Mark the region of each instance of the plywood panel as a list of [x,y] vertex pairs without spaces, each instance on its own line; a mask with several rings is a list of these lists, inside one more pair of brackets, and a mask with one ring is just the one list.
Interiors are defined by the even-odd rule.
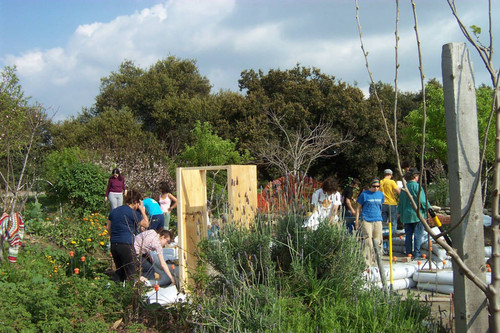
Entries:
[[178,170],[178,196],[180,199],[178,205],[178,222],[180,256],[180,278],[184,285],[188,282],[189,277],[196,268],[197,262],[195,255],[196,246],[201,239],[206,237],[207,231],[206,213],[207,209],[206,186],[206,172],[203,170],[190,169],[188,170]]
[[252,165],[230,165],[228,169],[228,194],[229,218],[235,223],[249,228],[254,219],[257,206],[257,179],[256,166]]
[[177,209],[178,217],[180,280],[182,288],[190,284],[190,276],[196,270],[197,261],[194,255],[198,242],[207,237],[207,203],[206,170],[227,170],[228,205],[229,209],[228,216],[229,221],[236,223],[248,228],[253,221],[257,207],[257,182],[256,165],[230,165],[228,166],[221,166],[177,168],[177,190],[178,204]]

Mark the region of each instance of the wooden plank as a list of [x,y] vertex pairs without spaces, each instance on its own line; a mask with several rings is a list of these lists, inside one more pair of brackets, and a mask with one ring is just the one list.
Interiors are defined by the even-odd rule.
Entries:
[[257,180],[256,165],[231,165],[228,170],[228,196],[229,216],[231,221],[244,227],[249,228],[255,217],[255,213],[257,209]]
[[197,260],[194,254],[199,241],[207,235],[207,223],[206,218],[207,214],[206,181],[206,171],[198,169],[178,169],[178,173],[177,190],[179,199],[178,208],[178,224],[180,256],[179,260],[180,268],[180,276],[183,286],[189,284],[189,277],[195,270],[197,266]]

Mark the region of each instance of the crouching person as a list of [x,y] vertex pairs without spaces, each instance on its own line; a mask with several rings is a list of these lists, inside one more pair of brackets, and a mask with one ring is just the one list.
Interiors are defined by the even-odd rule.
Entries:
[[156,252],[159,260],[159,264],[166,275],[167,279],[160,279],[163,285],[167,285],[171,283],[175,285],[176,282],[163,256],[163,247],[171,241],[171,233],[167,230],[158,231],[154,230],[147,230],[142,232],[135,237],[134,245],[137,256],[138,255],[141,266],[141,275],[150,280],[156,280],[154,275],[155,271],[153,265],[153,259],[150,253],[152,251]]

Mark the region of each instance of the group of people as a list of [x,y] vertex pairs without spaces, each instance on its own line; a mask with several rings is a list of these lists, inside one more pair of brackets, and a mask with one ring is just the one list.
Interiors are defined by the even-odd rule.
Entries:
[[[368,186],[355,196],[360,189],[360,181],[356,179],[349,179],[348,183],[341,193],[337,181],[332,177],[328,178],[323,182],[322,187],[313,194],[311,201],[313,212],[305,223],[306,228],[316,229],[321,220],[326,220],[334,223],[343,220],[349,233],[359,232],[362,240],[363,255],[368,266],[375,264],[374,245],[379,247],[382,254],[383,239],[382,234],[382,225],[386,223],[390,225],[392,234],[396,234],[398,219],[404,225],[405,235],[405,253],[416,258],[422,257],[420,249],[424,232],[423,226],[420,222],[420,216],[426,219],[427,211],[430,207],[423,190],[419,185],[420,171],[407,165],[403,165],[404,175],[408,192],[402,190],[402,184],[398,185],[393,179],[393,172],[389,169],[384,170],[384,175],[383,179],[375,178],[371,179]],[[418,214],[412,206],[410,196],[419,208]]]
[[[120,281],[130,280],[139,275],[142,281],[160,280],[165,282],[165,284],[176,283],[174,276],[177,268],[168,266],[163,255],[163,249],[172,239],[172,233],[168,230],[171,212],[177,205],[177,200],[166,181],[160,184],[158,201],[149,197],[143,198],[142,194],[135,190],[127,190],[124,178],[118,169],[114,169],[107,185],[105,200],[111,203],[111,211],[108,218],[107,229],[110,236],[111,253],[116,267],[116,273]],[[155,278],[154,261],[153,257],[158,259],[157,264],[163,271],[159,278]]]

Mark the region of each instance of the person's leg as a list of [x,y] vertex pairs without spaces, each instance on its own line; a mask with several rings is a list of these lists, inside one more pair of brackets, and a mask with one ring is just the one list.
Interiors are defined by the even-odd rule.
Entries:
[[370,266],[372,262],[372,253],[373,249],[372,234],[372,223],[363,220],[361,223],[362,248],[363,255],[365,259],[367,266]]
[[346,222],[346,227],[349,233],[351,234],[354,232],[355,226],[355,218],[349,210],[344,210],[344,215],[343,213],[345,224]]
[[119,246],[120,256],[122,261],[122,265],[125,277],[128,280],[132,280],[138,271],[138,263],[133,244],[120,244]]
[[111,207],[111,211],[112,210],[122,205],[123,198],[121,194],[117,193],[110,192],[108,195],[108,199],[110,203]]
[[149,256],[147,255],[143,255],[138,258],[140,261],[141,272],[141,276],[145,277],[149,280],[154,280],[155,276],[154,275],[155,271],[153,267],[152,259],[147,257]]
[[116,195],[116,204],[117,206],[115,207],[119,207],[123,205],[123,193],[120,193]]
[[404,224],[405,232],[405,255],[412,254],[413,244],[413,240],[414,226],[415,228],[414,223],[406,223]]
[[384,224],[388,222],[390,209],[391,206],[384,204],[382,206],[382,221]]
[[169,230],[170,213],[166,212],[164,214],[163,212],[164,220],[164,228],[165,230]]
[[416,224],[415,222],[414,241],[414,250],[413,254],[415,258],[420,258],[421,256],[421,248],[422,240],[424,232],[424,228],[421,222],[417,222]]
[[389,206],[390,208],[390,218],[392,226],[391,230],[393,235],[396,233],[397,229],[398,214],[397,211],[397,205],[392,205],[394,206]]
[[[373,228],[372,233],[372,237],[379,249],[379,254],[382,255],[383,251],[383,246],[382,227],[382,222],[380,221],[376,222],[372,222]],[[376,259],[375,256],[374,259]],[[376,264],[376,262],[373,263]]]
[[116,271],[115,271],[121,282],[125,280],[125,274],[123,269],[123,265],[120,251],[119,250],[119,244],[115,243],[111,243],[111,244],[110,248],[113,260],[115,265]]

